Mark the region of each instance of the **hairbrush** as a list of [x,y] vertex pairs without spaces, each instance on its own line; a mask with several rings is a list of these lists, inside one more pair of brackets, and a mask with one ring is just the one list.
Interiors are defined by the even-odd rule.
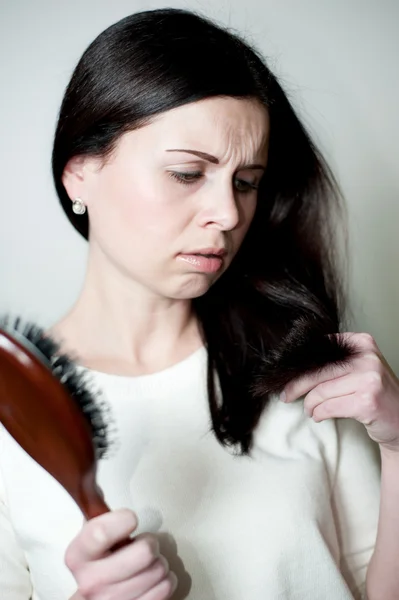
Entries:
[[109,448],[108,410],[97,394],[91,391],[89,380],[84,372],[80,372],[71,358],[61,352],[57,343],[38,326],[32,323],[23,323],[20,318],[3,317],[0,321],[0,421],[10,434],[25,451],[63,486],[80,508],[86,519],[90,519],[110,511],[96,482],[97,460],[103,457]]

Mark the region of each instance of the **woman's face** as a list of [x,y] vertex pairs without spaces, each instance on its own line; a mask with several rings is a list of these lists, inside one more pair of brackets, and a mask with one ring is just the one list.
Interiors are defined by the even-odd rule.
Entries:
[[71,160],[64,172],[63,182],[71,198],[79,196],[88,208],[90,227],[90,248],[93,260],[104,261],[134,282],[160,296],[177,299],[193,298],[204,294],[228,267],[239,248],[251,223],[256,208],[258,187],[266,166],[267,158],[269,123],[266,109],[253,100],[218,97],[189,104],[161,114],[150,124],[122,136],[112,156],[104,164],[93,158],[77,158]]

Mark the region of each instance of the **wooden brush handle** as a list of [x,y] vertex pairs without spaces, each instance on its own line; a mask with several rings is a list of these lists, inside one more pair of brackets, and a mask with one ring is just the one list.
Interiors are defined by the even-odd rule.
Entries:
[[[80,508],[85,516],[86,520],[92,519],[111,511],[109,507],[104,500],[101,489],[94,482],[94,480],[90,480],[91,484],[86,488],[85,493],[81,496],[79,504]],[[128,539],[120,541],[111,548],[111,552],[112,552],[125,547],[130,544],[133,540],[128,538]]]

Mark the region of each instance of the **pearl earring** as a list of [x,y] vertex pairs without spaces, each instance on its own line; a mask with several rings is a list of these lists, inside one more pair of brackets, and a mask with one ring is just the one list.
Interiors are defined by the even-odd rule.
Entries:
[[75,198],[75,199],[72,204],[72,209],[75,214],[79,215],[83,215],[86,211],[86,207],[83,202],[80,198]]

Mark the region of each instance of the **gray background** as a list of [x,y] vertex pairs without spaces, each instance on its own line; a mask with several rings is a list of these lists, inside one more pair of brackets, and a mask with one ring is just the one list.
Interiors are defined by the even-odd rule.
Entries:
[[84,276],[86,245],[69,225],[58,206],[51,179],[50,160],[53,131],[64,88],[80,55],[95,36],[112,23],[137,10],[168,6],[193,8],[235,28],[261,49],[327,156],[341,184],[348,204],[350,240],[350,284],[354,328],[372,333],[395,370],[399,373],[399,239],[399,164],[399,66],[399,2],[394,0],[253,0],[164,2],[113,0],[35,0],[3,0],[0,4],[0,133],[1,194],[0,199],[0,309],[22,314],[46,325],[59,318],[75,299]]

